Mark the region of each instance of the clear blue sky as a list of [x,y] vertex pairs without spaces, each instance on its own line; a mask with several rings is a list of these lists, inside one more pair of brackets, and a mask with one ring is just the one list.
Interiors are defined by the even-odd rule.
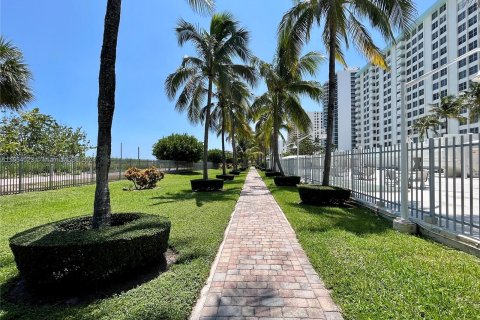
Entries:
[[[98,73],[106,0],[0,0],[1,10],[1,34],[13,42],[22,50],[34,76],[33,87],[35,99],[27,108],[39,107],[41,112],[52,115],[61,123],[74,127],[82,127],[87,133],[92,145],[96,143],[97,117]],[[118,156],[121,141],[124,147],[124,156],[135,157],[139,146],[141,158],[152,158],[151,151],[153,143],[162,137],[170,134],[188,132],[203,141],[202,125],[191,125],[184,116],[174,110],[174,104],[165,97],[163,84],[167,75],[175,70],[184,55],[194,55],[192,47],[179,48],[173,30],[179,17],[207,28],[209,19],[196,14],[181,0],[123,0],[117,55],[117,78],[116,105],[112,133],[112,156]],[[217,0],[217,11],[230,11],[251,33],[251,48],[255,55],[267,61],[271,60],[275,48],[277,26],[283,14],[293,3],[289,0]],[[349,65],[362,67],[366,62],[352,49],[347,51],[347,61]],[[315,32],[307,50],[317,50],[325,52],[318,32]],[[434,4],[434,0],[416,0],[418,15]],[[323,63],[316,79],[323,82],[327,77],[327,64]],[[303,106],[308,110],[319,110],[323,107],[306,99]],[[211,133],[210,148],[220,148],[220,141]],[[259,95],[264,88],[260,86],[256,90]],[[378,45],[383,48],[384,43],[379,40]]]

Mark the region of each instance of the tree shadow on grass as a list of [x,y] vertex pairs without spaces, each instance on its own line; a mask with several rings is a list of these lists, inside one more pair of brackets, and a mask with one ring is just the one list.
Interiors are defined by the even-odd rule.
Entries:
[[225,186],[229,187],[221,191],[201,192],[195,192],[190,189],[186,189],[175,192],[167,192],[164,194],[150,198],[150,199],[156,201],[149,205],[153,206],[160,205],[167,203],[172,203],[186,201],[194,199],[197,207],[201,207],[206,203],[218,201],[229,200],[236,200],[242,188],[243,181],[236,180],[225,182]]
[[[299,196],[297,201],[289,201],[285,204],[295,210],[295,213],[304,213],[311,216],[311,223],[297,230],[297,232],[307,231],[310,232],[325,232],[334,229],[338,229],[353,233],[359,236],[365,236],[371,234],[380,234],[391,230],[391,222],[377,215],[372,211],[368,209],[359,207],[354,204],[347,204],[343,206],[318,206],[301,204]],[[297,187],[274,187],[270,186],[272,193],[280,192],[286,192],[298,194]]]

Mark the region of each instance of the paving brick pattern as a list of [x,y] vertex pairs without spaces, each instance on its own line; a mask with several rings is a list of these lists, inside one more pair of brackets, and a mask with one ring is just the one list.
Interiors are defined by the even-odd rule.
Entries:
[[338,308],[332,300],[328,291],[312,267],[288,221],[256,171],[252,169],[249,173],[234,212],[222,246],[212,269],[212,273],[191,318],[204,320],[219,319],[297,319],[301,318],[318,319],[343,319]]

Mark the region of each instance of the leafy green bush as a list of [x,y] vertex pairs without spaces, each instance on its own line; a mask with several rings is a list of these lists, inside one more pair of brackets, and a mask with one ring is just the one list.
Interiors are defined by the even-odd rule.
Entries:
[[295,186],[298,184],[300,184],[301,178],[298,176],[277,176],[275,177],[274,178],[274,183],[278,186]]
[[239,175],[241,172],[238,170],[231,170],[229,173],[233,175]]
[[336,187],[317,185],[298,185],[298,190],[302,203],[314,205],[340,205],[349,199],[351,194],[351,190]]
[[208,161],[213,163],[216,164],[222,163],[222,151],[218,149],[213,149],[208,151]]
[[134,167],[128,168],[125,174],[125,178],[133,182],[136,190],[138,190],[155,188],[158,181],[164,178],[164,173],[158,170],[156,167],[152,166],[152,167],[142,170]]
[[225,175],[221,174],[222,175],[216,175],[217,180],[218,179],[227,180],[234,180],[235,175],[228,175],[230,174]]
[[167,248],[170,229],[170,221],[166,218],[155,215],[125,213],[112,215],[112,227],[96,230],[91,228],[91,217],[83,217],[64,220],[29,229],[14,236],[9,241],[10,247],[14,255],[18,270],[28,284],[37,287],[65,287],[78,285],[87,286],[130,273],[139,268],[162,261],[163,255]]
[[202,179],[193,179],[195,180],[191,180],[191,187],[193,191],[217,191],[222,189],[223,188],[224,180],[222,179],[206,179],[208,180]]
[[185,134],[173,134],[171,135],[160,139],[154,144],[153,149],[153,154],[157,159],[162,160],[169,160],[191,162],[196,162],[200,160],[202,156],[203,152],[203,144],[200,142],[193,136]]

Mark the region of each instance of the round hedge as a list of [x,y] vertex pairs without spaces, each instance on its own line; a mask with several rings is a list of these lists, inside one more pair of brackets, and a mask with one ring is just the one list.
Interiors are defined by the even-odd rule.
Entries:
[[224,181],[223,179],[193,179],[195,180],[191,180],[191,187],[193,191],[219,191],[223,189]]
[[241,171],[239,170],[231,170],[229,173],[233,175],[240,175]]
[[301,199],[304,204],[323,206],[334,205],[341,205],[345,203],[350,198],[351,194],[351,190],[336,187],[311,184],[312,185],[298,185],[297,188]]
[[300,184],[301,178],[300,176],[275,176],[274,179],[274,183],[278,186],[295,186],[299,184]]
[[230,180],[228,181],[234,180],[235,175],[231,175],[227,174],[226,175],[220,174],[222,175],[216,175],[216,178],[219,179],[226,180]]
[[279,172],[267,171],[266,173],[265,171],[265,176],[268,177],[284,176]]
[[101,282],[113,278],[128,274],[137,269],[163,261],[163,254],[167,249],[171,224],[167,218],[155,215],[135,213],[121,213],[112,215],[112,226],[97,230],[91,229],[91,217],[82,217],[59,221],[30,229],[13,236],[9,241],[20,275],[25,279],[27,284],[37,287],[63,287],[79,285],[84,286]]

